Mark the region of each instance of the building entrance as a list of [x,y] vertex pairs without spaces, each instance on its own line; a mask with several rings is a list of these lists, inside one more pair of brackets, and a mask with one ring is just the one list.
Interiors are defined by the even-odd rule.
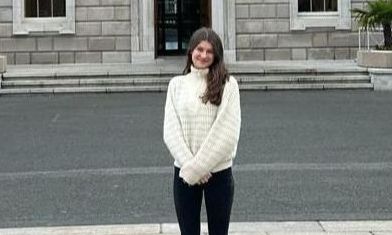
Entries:
[[211,25],[211,0],[155,0],[155,32],[156,52],[158,56],[184,55],[186,51],[190,37],[195,30],[203,26],[210,27]]

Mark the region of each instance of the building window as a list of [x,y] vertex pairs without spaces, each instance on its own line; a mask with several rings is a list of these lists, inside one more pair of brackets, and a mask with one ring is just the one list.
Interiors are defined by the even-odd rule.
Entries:
[[75,0],[13,0],[13,31],[15,35],[24,35],[32,33],[39,34],[55,33],[60,34],[75,34]]
[[337,10],[337,0],[298,0],[298,11],[301,12],[336,12]]
[[290,24],[291,30],[305,30],[306,28],[323,27],[333,27],[336,29],[344,29],[348,30],[351,29],[351,14],[350,10],[351,6],[351,2],[347,0],[290,0]]
[[65,0],[25,0],[25,17],[65,17],[66,15]]

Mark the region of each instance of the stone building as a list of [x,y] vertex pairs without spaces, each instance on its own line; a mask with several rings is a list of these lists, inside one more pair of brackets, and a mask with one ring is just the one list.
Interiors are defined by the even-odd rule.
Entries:
[[211,26],[221,37],[224,42],[226,61],[303,60],[332,59],[355,59],[358,46],[358,36],[357,29],[350,10],[362,6],[366,0],[0,0],[0,54],[6,55],[9,64],[107,63],[136,63],[153,62],[158,58],[164,59],[173,56],[183,55],[190,35],[193,30],[201,26]]

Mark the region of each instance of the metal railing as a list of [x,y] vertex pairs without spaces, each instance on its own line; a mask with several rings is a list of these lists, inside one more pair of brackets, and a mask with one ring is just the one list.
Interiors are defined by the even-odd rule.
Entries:
[[[383,41],[381,41],[374,35],[376,35],[383,32],[383,28],[381,27],[374,28],[370,30],[369,31],[369,27],[358,27],[358,49],[361,50],[362,48],[362,32],[364,32],[365,39],[364,40],[365,43],[364,43],[366,50],[370,50],[372,45],[379,45],[383,43]],[[368,0],[362,0],[362,9],[365,9],[365,5],[367,4]]]
[[[371,46],[384,44],[383,43],[383,38],[380,40],[378,36],[381,32],[382,35],[383,29],[382,27],[375,28],[370,30],[368,27],[359,27],[358,30],[358,49],[361,50],[362,50],[362,45],[363,43],[366,50],[370,50],[371,48]],[[362,40],[362,36],[363,34],[365,38],[363,39]]]

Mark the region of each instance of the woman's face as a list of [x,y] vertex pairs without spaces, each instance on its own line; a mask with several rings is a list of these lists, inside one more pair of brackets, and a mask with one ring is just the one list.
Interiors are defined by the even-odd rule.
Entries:
[[212,44],[206,41],[201,41],[194,49],[192,52],[192,62],[194,67],[198,69],[202,69],[209,68],[209,66],[213,63],[214,59],[213,47]]

